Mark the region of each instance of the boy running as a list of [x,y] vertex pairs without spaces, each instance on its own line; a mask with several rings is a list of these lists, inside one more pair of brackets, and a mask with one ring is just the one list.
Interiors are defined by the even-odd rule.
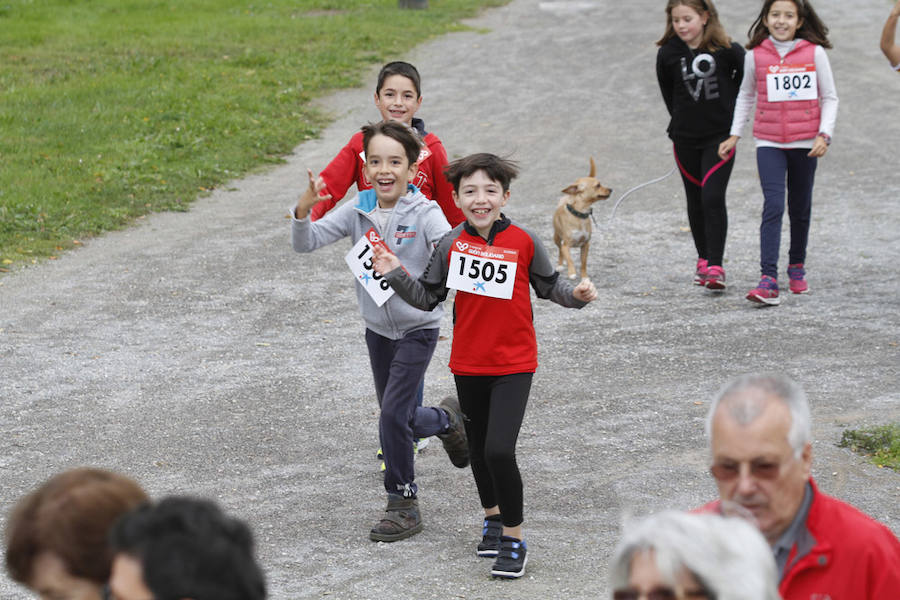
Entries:
[[420,144],[414,133],[401,123],[386,122],[362,127],[363,146],[366,152],[365,175],[374,185],[373,189],[360,192],[354,201],[346,203],[319,221],[312,222],[308,217],[312,205],[329,198],[322,177],[315,178],[309,170],[309,184],[292,213],[292,246],[297,252],[309,252],[348,236],[356,243],[345,258],[358,283],[356,287],[360,311],[366,324],[365,336],[379,404],[381,408],[379,428],[387,466],[383,482],[388,495],[386,513],[370,533],[371,540],[390,542],[406,538],[422,530],[422,522],[417,503],[417,487],[414,481],[413,438],[435,435],[442,439],[453,464],[464,468],[468,463],[468,455],[459,404],[454,398],[445,398],[438,407],[416,407],[416,391],[423,379],[438,338],[441,313],[426,312],[411,307],[396,296],[372,264],[372,248],[383,247],[401,256],[413,273],[421,273],[435,244],[450,228],[439,207],[410,184],[416,174]]
[[455,324],[450,362],[465,420],[474,478],[485,515],[482,541],[477,548],[478,556],[496,557],[491,572],[496,577],[517,578],[524,574],[528,551],[523,536],[523,486],[514,452],[537,362],[537,349],[529,287],[529,282],[539,296],[567,307],[580,308],[597,297],[595,286],[586,278],[574,287],[557,273],[544,246],[536,236],[500,213],[510,197],[509,183],[518,174],[514,163],[490,154],[477,154],[452,162],[445,171],[453,187],[453,199],[467,219],[439,242],[423,275],[416,279],[413,271],[395,255],[382,248],[375,249],[375,265],[398,295],[417,308],[433,310],[445,299],[450,288],[457,290],[454,305]]

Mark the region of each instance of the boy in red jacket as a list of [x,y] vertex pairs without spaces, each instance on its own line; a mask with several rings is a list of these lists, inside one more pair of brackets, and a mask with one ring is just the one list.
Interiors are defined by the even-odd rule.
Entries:
[[[374,102],[384,121],[398,121],[413,129],[422,141],[422,147],[416,164],[417,170],[415,177],[411,182],[425,196],[439,205],[452,228],[466,219],[455,204],[452,197],[453,189],[443,173],[448,161],[446,151],[440,139],[433,133],[426,132],[423,119],[414,118],[422,103],[420,74],[412,64],[396,60],[383,66],[378,76],[374,98]],[[362,131],[355,133],[337,155],[319,175],[326,185],[321,195],[327,197],[313,206],[310,215],[311,222],[322,217],[344,197],[351,185],[355,183],[359,192],[372,188],[371,182],[366,178]],[[424,381],[417,393],[417,406],[423,406]],[[417,450],[423,450],[429,441],[425,439],[415,441]],[[384,457],[380,448],[377,454],[379,458]],[[385,472],[386,466],[382,461],[381,470]]]
[[[417,162],[417,175],[412,183],[428,198],[438,203],[451,226],[454,227],[465,219],[452,200],[452,188],[444,175],[443,170],[447,163],[447,155],[441,140],[433,133],[426,132],[423,120],[414,117],[422,103],[420,76],[415,67],[407,62],[397,61],[386,64],[379,73],[374,97],[374,101],[384,121],[399,121],[416,131],[424,143]],[[320,174],[326,185],[325,194],[331,195],[331,199],[319,202],[312,210],[311,217],[313,221],[319,219],[342,199],[351,185],[355,182],[359,192],[372,187],[365,175],[365,164],[361,132],[357,132]]]
[[375,269],[384,276],[398,296],[420,310],[432,310],[445,299],[450,289],[455,289],[453,339],[449,366],[454,376],[465,425],[472,470],[484,514],[482,538],[476,549],[477,556],[496,558],[490,572],[495,577],[518,578],[524,575],[528,550],[523,535],[523,485],[516,458],[516,442],[523,419],[538,355],[530,292],[532,286],[538,296],[570,308],[581,308],[598,297],[595,286],[586,278],[576,286],[559,277],[540,238],[501,212],[510,197],[509,185],[518,172],[514,163],[491,154],[479,153],[452,162],[445,171],[454,188],[453,197],[467,219],[440,240],[420,278],[411,277],[395,254],[379,248],[373,249]]

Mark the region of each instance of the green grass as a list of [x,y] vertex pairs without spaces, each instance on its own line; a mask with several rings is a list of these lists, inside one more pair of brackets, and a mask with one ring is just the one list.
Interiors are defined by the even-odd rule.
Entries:
[[854,451],[870,457],[871,461],[881,467],[888,467],[900,472],[900,424],[895,423],[887,425],[856,430],[848,430],[843,433],[839,446],[849,448]]
[[[484,7],[505,4],[507,0],[431,0],[429,10],[400,10],[396,0],[267,0],[259,3],[233,0],[0,0],[0,270],[6,271],[54,255],[89,236],[125,226],[141,215],[160,210],[183,210],[196,196],[262,165],[276,163],[297,144],[318,134],[328,118],[310,107],[310,100],[331,90],[375,83],[361,79],[368,66],[400,58],[415,44],[442,33],[463,28],[458,21]],[[422,73],[426,91],[429,73]]]

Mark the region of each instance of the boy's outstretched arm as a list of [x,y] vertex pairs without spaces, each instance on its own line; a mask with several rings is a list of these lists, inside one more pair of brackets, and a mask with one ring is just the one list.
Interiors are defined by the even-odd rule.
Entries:
[[425,271],[420,279],[415,279],[404,269],[400,260],[388,250],[377,246],[373,246],[373,267],[375,271],[382,274],[397,294],[410,305],[421,310],[432,310],[446,298],[447,289],[444,285],[446,281],[446,275],[441,258],[441,246],[439,245],[432,254]]
[[307,217],[312,206],[321,201],[331,199],[331,195],[326,193],[322,193],[326,188],[326,184],[321,176],[316,178],[310,169],[307,169],[309,180],[308,188],[302,194],[295,209],[295,217],[298,219],[303,219]]
[[881,50],[890,62],[892,67],[897,67],[900,63],[900,47],[895,42],[895,38],[898,21],[900,18],[900,0],[898,0],[885,23],[882,34],[881,41]]

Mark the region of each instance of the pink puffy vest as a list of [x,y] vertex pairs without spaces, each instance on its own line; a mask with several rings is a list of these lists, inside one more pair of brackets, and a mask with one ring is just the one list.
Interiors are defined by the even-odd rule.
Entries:
[[753,133],[756,138],[782,143],[815,138],[819,131],[820,121],[820,108],[818,100],[769,102],[767,95],[767,76],[770,65],[791,64],[814,64],[816,45],[799,38],[794,48],[782,60],[772,41],[767,38],[760,45],[753,49],[756,70],[757,104]]

